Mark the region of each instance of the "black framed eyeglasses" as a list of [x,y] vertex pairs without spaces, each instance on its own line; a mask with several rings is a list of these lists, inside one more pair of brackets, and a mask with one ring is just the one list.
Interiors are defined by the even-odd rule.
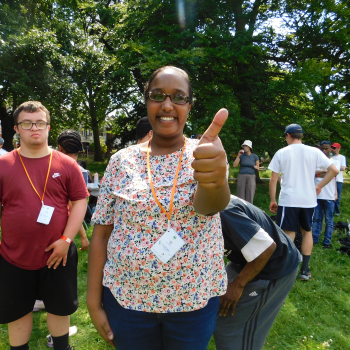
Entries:
[[163,102],[169,96],[172,103],[182,105],[187,103],[188,101],[189,103],[189,96],[186,96],[178,93],[172,94],[166,94],[162,92],[156,91],[151,91],[148,96],[150,100],[151,100],[155,102]]
[[21,128],[24,130],[29,130],[34,126],[32,125],[36,125],[37,129],[42,130],[46,129],[49,124],[48,122],[42,121],[33,122],[29,121],[22,121],[24,122],[17,123],[17,125],[21,125]]
[[322,141],[321,140],[320,145],[329,144],[330,146],[331,142],[329,141]]

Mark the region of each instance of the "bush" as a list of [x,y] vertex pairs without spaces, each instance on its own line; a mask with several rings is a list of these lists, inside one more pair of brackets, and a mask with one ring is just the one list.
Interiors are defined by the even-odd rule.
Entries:
[[[102,153],[107,153],[107,148],[106,144],[102,141],[100,139],[100,144]],[[89,149],[90,151],[94,152],[95,150],[95,145],[93,141],[91,144],[90,142]]]

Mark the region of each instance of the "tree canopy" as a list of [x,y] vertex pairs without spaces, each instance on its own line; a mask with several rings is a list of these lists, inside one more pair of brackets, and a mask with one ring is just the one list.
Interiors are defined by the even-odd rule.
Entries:
[[[304,141],[310,145],[325,139],[341,143],[345,149],[349,149],[349,105],[350,101],[349,80],[350,10],[347,2],[334,0],[306,2],[302,1],[254,0],[133,0],[127,1],[93,0],[27,1],[0,1],[0,65],[1,73],[0,92],[1,110],[0,117],[4,126],[3,136],[12,138],[10,118],[13,110],[19,103],[29,99],[38,99],[50,108],[55,129],[83,125],[93,130],[95,145],[99,145],[98,136],[100,127],[107,125],[112,129],[120,148],[134,140],[134,130],[137,119],[147,114],[142,98],[143,87],[152,71],[164,65],[175,65],[187,70],[191,79],[195,97],[185,132],[189,135],[204,132],[218,108],[226,107],[231,114],[220,135],[229,156],[237,152],[243,140],[252,139],[255,153],[266,151],[271,154],[284,145],[283,130],[290,123],[300,123],[305,130]],[[96,148],[96,158],[101,152]]]

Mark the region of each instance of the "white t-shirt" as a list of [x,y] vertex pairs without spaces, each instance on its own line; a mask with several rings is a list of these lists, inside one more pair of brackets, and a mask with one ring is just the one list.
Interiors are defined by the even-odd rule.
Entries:
[[300,144],[293,144],[277,151],[268,167],[269,169],[278,174],[281,173],[282,180],[281,183],[281,188],[278,205],[287,207],[312,208],[317,206],[317,199],[314,181],[316,168],[328,168],[333,162],[325,156],[323,152],[316,148]]
[[[340,162],[340,166],[347,166],[346,161],[346,157],[342,155],[338,154],[340,155],[334,156],[331,158]],[[344,171],[340,171],[336,177],[336,181],[338,182],[342,182],[344,181],[343,172]]]
[[82,167],[83,166],[78,165],[81,171],[86,185],[88,184],[88,171]]
[[0,148],[0,156],[5,154],[8,153],[7,151],[2,148]]
[[[327,185],[323,187],[321,192],[317,197],[317,199],[331,200],[335,200],[336,178],[335,180],[335,176]],[[331,158],[332,163],[333,163],[339,171],[340,168],[340,162]],[[315,177],[315,186],[320,182],[324,179],[323,178]],[[320,168],[316,170],[328,170],[325,168]]]

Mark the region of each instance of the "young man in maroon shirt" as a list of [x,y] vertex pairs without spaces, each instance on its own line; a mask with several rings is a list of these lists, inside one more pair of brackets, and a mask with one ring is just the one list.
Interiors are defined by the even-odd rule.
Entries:
[[[88,193],[80,170],[75,161],[63,154],[48,148],[48,136],[50,120],[49,112],[40,102],[28,101],[19,106],[14,113],[15,131],[19,134],[21,147],[1,157],[0,162],[0,209],[3,204],[1,224],[2,234],[0,249],[0,324],[8,324],[10,349],[27,350],[32,327],[32,311],[35,300],[40,299],[44,301],[47,312],[47,322],[49,330],[53,337],[55,350],[68,350],[69,315],[75,312],[78,306],[77,285],[77,254],[73,239],[81,226],[86,210]],[[68,218],[67,206],[69,199],[73,204]]]

